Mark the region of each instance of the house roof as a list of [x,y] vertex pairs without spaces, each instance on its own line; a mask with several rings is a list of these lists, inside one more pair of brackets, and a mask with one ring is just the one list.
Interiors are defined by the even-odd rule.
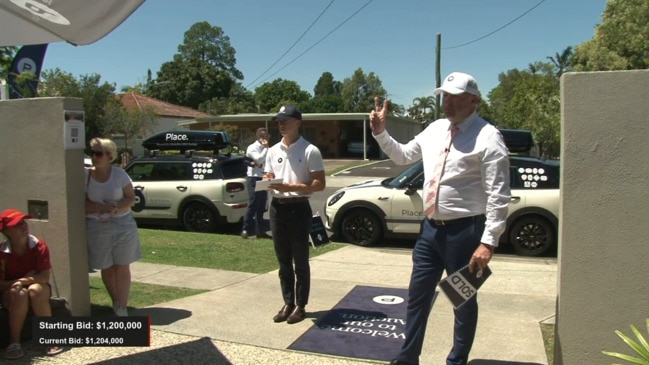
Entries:
[[138,109],[142,110],[147,107],[151,107],[159,117],[186,118],[210,117],[212,115],[189,108],[172,104],[134,92],[127,92],[129,93],[117,94],[116,96],[121,102],[126,109]]

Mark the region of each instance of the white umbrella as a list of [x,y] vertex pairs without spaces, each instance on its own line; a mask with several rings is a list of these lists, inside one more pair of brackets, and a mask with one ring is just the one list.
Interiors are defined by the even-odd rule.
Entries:
[[84,45],[92,43],[100,39],[112,31],[137,9],[146,0],[0,0],[0,46],[17,46],[65,41],[75,45]]

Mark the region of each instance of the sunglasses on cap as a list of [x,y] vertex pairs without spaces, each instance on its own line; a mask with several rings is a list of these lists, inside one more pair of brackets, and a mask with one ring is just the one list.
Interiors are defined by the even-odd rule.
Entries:
[[102,157],[104,154],[104,152],[102,151],[91,150],[90,153],[91,156]]

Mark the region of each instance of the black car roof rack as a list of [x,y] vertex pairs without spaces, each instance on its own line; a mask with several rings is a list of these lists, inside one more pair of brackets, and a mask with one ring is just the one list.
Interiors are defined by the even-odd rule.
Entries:
[[534,140],[531,131],[527,130],[513,129],[499,129],[502,135],[505,143],[508,148],[510,153],[520,153],[529,154],[534,146]]
[[148,138],[142,142],[142,147],[148,150],[150,156],[155,156],[160,151],[176,150],[187,157],[191,157],[194,151],[212,151],[213,155],[218,155],[220,149],[228,147],[231,143],[228,133],[224,131],[191,131],[169,131],[159,133]]

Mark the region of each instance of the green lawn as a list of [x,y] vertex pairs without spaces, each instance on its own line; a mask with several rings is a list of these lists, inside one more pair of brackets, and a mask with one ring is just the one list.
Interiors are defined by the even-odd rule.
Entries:
[[[278,268],[271,239],[243,239],[238,235],[231,235],[148,229],[139,229],[143,256],[142,262],[227,270],[255,273],[264,273]],[[317,249],[310,248],[312,257],[340,248],[341,244],[331,243]]]
[[548,361],[548,365],[553,365],[554,363],[553,359],[554,351],[554,334],[555,328],[554,324],[541,323],[540,325],[546,354]]
[[[237,235],[211,234],[155,229],[144,229],[139,229],[143,257],[141,262],[207,268],[255,273],[264,273],[277,269],[277,263],[274,253],[272,239],[243,239]],[[129,303],[130,307],[139,308],[205,292],[201,290],[156,285],[133,282]],[[102,282],[99,277],[90,277],[91,314],[96,315],[107,315],[112,314],[112,303]],[[337,243],[331,243],[315,249],[310,248],[311,258],[345,246]]]

